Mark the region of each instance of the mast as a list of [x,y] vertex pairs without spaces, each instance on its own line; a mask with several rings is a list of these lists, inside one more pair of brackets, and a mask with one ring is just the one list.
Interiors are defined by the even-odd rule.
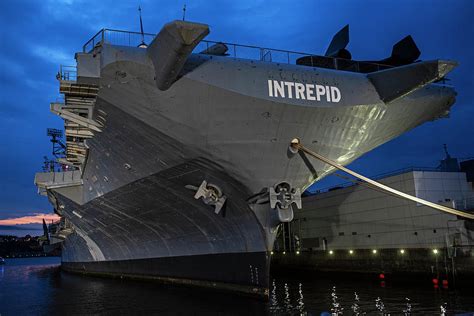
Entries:
[[138,47],[143,48],[147,48],[147,45],[144,40],[144,32],[142,18],[141,12],[141,8],[140,5],[138,9],[139,11],[140,26],[141,38],[141,42],[138,46]]

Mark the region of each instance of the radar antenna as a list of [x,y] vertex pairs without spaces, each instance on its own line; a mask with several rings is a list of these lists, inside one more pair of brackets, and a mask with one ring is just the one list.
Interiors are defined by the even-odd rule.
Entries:
[[63,159],[63,161],[66,156],[66,146],[62,140],[63,134],[62,130],[51,128],[47,128],[47,136],[49,136],[52,144],[52,155],[57,158],[55,159],[50,159],[46,156],[44,156],[43,169],[44,172],[51,172],[64,170],[69,168],[69,166],[65,166],[61,163],[56,160],[57,159]]
[[66,155],[66,148],[65,144],[61,141],[63,134],[62,130],[60,130],[52,128],[48,128],[47,130],[47,134],[50,138],[51,143],[53,144],[53,148],[52,153],[54,157],[59,158],[64,158]]

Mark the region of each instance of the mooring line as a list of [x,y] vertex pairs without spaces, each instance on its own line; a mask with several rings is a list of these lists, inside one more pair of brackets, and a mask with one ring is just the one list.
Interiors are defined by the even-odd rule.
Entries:
[[332,160],[312,151],[304,146],[300,143],[299,139],[296,138],[291,141],[290,148],[295,152],[300,150],[308,155],[336,168],[349,174],[371,185],[383,190],[386,193],[392,194],[424,205],[441,211],[447,213],[470,219],[474,219],[474,214],[472,214],[438,204],[428,201],[394,189],[379,182],[373,180],[357,173],[339,164]]

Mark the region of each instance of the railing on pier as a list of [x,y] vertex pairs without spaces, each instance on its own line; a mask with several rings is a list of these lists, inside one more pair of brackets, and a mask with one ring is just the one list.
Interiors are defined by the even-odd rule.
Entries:
[[467,211],[474,212],[474,197],[469,197],[471,198],[467,198],[459,200],[454,200],[453,202],[453,206],[454,208]]
[[[379,180],[390,177],[410,172],[422,171],[423,172],[447,172],[438,168],[422,167],[407,167],[409,168],[404,168],[380,174],[370,177],[371,179],[375,180]],[[340,184],[319,189],[313,193],[312,191],[309,195],[319,194],[343,188],[345,188],[357,185],[357,182],[349,181]]]
[[[204,51],[215,44],[225,44],[228,48],[227,55],[232,58],[246,59],[264,61],[287,64],[296,64],[296,60],[302,57],[307,57],[303,65],[309,66],[365,73],[386,69],[392,67],[386,65],[349,60],[347,59],[319,56],[309,53],[300,52],[285,50],[268,48],[256,46],[205,40],[202,40],[194,50],[194,53],[199,53]],[[83,52],[88,53],[92,51],[97,46],[105,43],[117,45],[137,47],[142,44],[142,40],[147,44],[151,43],[156,34],[146,33],[142,34],[138,32],[134,32],[110,29],[102,29],[83,45]]]

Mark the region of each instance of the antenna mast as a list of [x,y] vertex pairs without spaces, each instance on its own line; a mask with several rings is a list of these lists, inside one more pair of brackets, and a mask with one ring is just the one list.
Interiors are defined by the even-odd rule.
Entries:
[[[62,130],[51,128],[47,128],[47,136],[49,136],[52,144],[52,155],[57,159],[62,159],[66,157],[66,146],[62,140],[63,134]],[[43,171],[46,172],[54,172],[57,166],[59,172],[63,168],[62,164],[53,159],[50,160],[48,157],[44,156],[44,160]]]
[[443,146],[446,156],[446,158],[450,158],[450,156],[447,149],[447,144],[443,144]]
[[186,4],[184,4],[183,9],[183,19],[181,20],[185,21],[186,6]]
[[139,11],[140,26],[141,38],[141,42],[138,46],[138,47],[143,48],[147,48],[147,45],[144,40],[144,32],[141,13],[141,9],[140,5],[138,9]]
[[47,137],[48,135],[53,146],[53,150],[52,153],[54,157],[58,158],[62,158],[66,156],[66,147],[62,141],[60,140],[63,136],[63,134],[62,130],[60,130],[52,128],[48,128],[47,131]]

